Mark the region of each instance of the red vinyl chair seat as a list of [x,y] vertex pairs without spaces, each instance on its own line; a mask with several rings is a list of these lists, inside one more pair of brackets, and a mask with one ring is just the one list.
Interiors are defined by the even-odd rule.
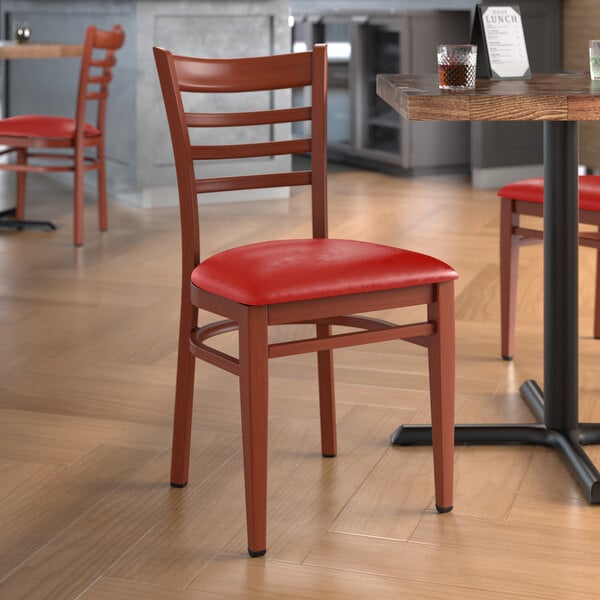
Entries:
[[253,306],[295,301],[396,288],[403,288],[456,279],[458,275],[454,269],[443,262],[427,255],[403,249],[360,241],[333,239],[298,239],[262,242],[234,248],[209,257],[194,269],[190,281],[197,287],[240,303]]
[[[506,185],[499,190],[497,195],[502,198],[539,203],[543,203],[544,182],[543,177],[536,177],[513,182]],[[597,175],[583,175],[579,177],[579,208],[583,210],[600,211],[600,181]]]
[[[20,138],[26,137],[33,138],[42,138],[71,139],[75,137],[76,124],[74,118],[43,115],[19,115],[0,120],[0,137],[5,136],[12,136]],[[101,135],[100,130],[86,122],[84,130],[85,137],[93,137]]]

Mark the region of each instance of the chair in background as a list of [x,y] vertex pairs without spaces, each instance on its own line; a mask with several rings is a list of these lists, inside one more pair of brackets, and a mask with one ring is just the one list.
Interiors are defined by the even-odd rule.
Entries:
[[[0,162],[0,169],[17,171],[16,228],[24,218],[25,208],[26,176],[27,172],[74,171],[74,243],[79,246],[83,244],[84,236],[83,208],[84,204],[84,173],[96,169],[98,181],[99,228],[103,231],[107,229],[106,177],[105,172],[105,131],[106,109],[112,70],[116,63],[115,52],[123,45],[125,36],[121,26],[117,25],[109,31],[100,30],[92,26],[87,29],[81,62],[75,118],[35,114],[19,115],[0,120],[0,145],[9,147],[0,154],[16,153],[16,162]],[[85,121],[94,110],[95,114],[94,124]]]
[[[521,215],[543,218],[544,182],[541,176],[517,181],[502,187],[497,193],[501,200],[500,237],[500,278],[501,300],[501,352],[504,359],[511,360],[514,353],[514,333],[515,329],[519,248],[524,245],[541,243],[543,239],[542,225],[538,228],[522,227],[520,223]],[[596,226],[599,231],[579,231],[579,245],[600,249],[600,177],[592,175],[579,176],[579,223]],[[595,302],[593,336],[600,339],[600,254],[597,253]]]
[[[268,359],[317,351],[322,454],[328,458],[336,455],[336,433],[332,349],[401,338],[428,348],[431,397],[436,506],[441,513],[452,508],[454,421],[454,279],[458,276],[452,268],[433,257],[379,244],[327,238],[327,203],[326,112],[327,62],[325,45],[318,45],[310,52],[253,58],[204,59],[173,55],[165,49],[153,48],[171,135],[179,190],[182,242],[182,290],[172,458],[171,484],[177,488],[186,485],[188,478],[195,361],[196,357],[239,376],[249,555],[258,557],[266,552],[268,401]],[[197,197],[204,192],[309,184],[312,194],[312,238],[274,240],[235,247],[201,259]],[[190,96],[223,92],[247,97],[247,92],[304,87],[311,88],[311,106],[242,112],[188,112]],[[279,139],[245,144],[193,145],[189,129],[204,127],[244,127],[310,121],[312,130],[308,139]],[[204,175],[197,179],[193,162],[293,154],[311,153],[310,169],[304,171],[210,177],[210,168],[203,164]],[[422,322],[397,325],[369,316],[355,314],[415,305],[426,305],[427,315]],[[296,323],[313,324],[307,338],[269,344],[268,327]],[[237,329],[239,356],[231,356],[205,343],[210,337]],[[198,308],[225,318],[198,328]]]

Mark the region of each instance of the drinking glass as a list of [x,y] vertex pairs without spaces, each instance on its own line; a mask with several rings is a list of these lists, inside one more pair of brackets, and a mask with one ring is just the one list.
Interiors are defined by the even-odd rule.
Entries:
[[600,80],[600,40],[590,40],[589,43],[590,74],[591,80]]
[[457,90],[473,89],[475,85],[477,58],[477,46],[469,44],[441,44],[437,46],[437,56],[439,84],[440,89]]

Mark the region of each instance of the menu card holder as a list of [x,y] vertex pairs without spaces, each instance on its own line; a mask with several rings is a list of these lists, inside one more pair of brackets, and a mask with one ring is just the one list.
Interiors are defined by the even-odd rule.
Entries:
[[495,79],[530,79],[531,75],[522,21],[519,6],[515,4],[502,6],[477,4],[472,34],[471,43],[478,46],[477,77]]

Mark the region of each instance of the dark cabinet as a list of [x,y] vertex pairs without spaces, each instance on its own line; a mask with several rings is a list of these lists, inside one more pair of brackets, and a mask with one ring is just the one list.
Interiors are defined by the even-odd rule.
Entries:
[[330,159],[364,166],[399,171],[446,167],[467,166],[470,161],[469,123],[420,123],[403,121],[376,93],[375,77],[377,73],[436,73],[436,44],[443,41],[447,43],[468,41],[470,36],[470,11],[441,11],[382,11],[364,15],[329,13],[296,15],[293,36],[295,49],[302,49],[318,42],[328,43],[329,68],[328,112],[329,116],[328,145]]

